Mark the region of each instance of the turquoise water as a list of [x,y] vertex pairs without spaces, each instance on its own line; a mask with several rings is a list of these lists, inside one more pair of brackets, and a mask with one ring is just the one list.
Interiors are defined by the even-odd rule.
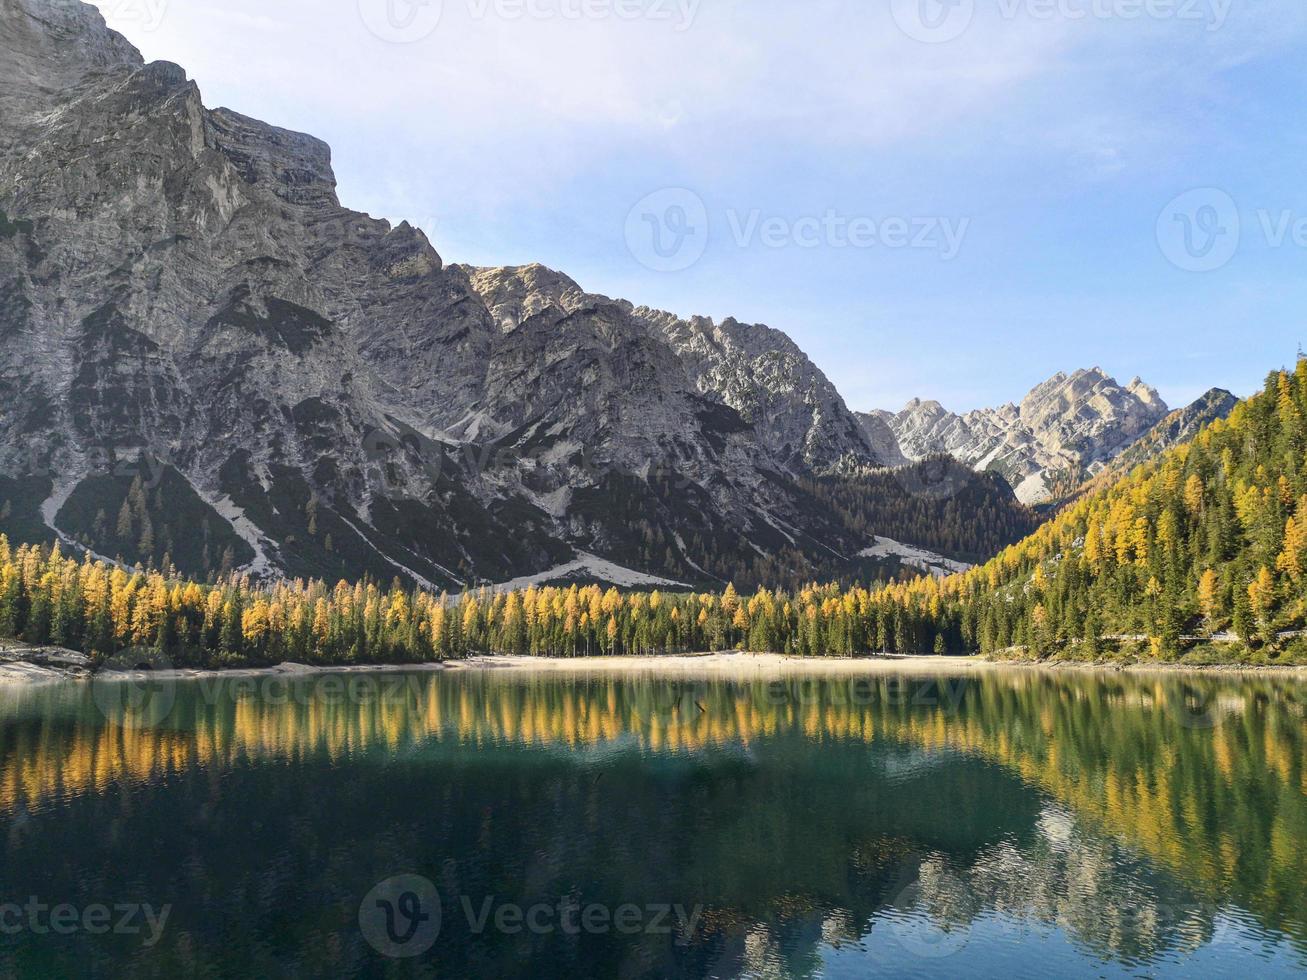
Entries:
[[1286,677],[1151,677],[1018,671],[970,676],[714,677],[466,670],[411,674],[0,686],[0,976],[419,976],[450,977],[1277,976],[1307,972],[1307,770],[1304,761],[1306,685]]

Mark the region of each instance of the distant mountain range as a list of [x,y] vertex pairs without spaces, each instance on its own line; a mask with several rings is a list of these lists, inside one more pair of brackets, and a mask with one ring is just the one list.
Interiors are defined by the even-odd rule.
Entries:
[[1169,438],[1181,440],[1196,416],[1186,411],[1173,415],[1134,461],[1125,459],[1043,527],[981,568],[950,579],[932,592],[931,583],[896,586],[892,591],[907,617],[924,613],[915,625],[919,637],[944,647],[1023,656],[1094,659],[1111,650],[1155,661],[1179,658],[1197,646],[1199,658],[1264,663],[1302,663],[1307,655],[1303,629],[1307,614],[1307,473],[1302,464],[1307,438],[1307,358],[1299,358],[1295,369],[1271,372],[1261,393],[1236,405],[1225,420],[1205,427],[1186,443],[1164,447]]
[[1032,389],[1020,403],[958,415],[943,408],[938,402],[915,399],[897,414],[879,410],[859,416],[869,440],[883,440],[892,435],[900,452],[910,461],[944,453],[979,470],[993,470],[1006,478],[1021,501],[1031,505],[1053,503],[1070,495],[1089,478],[1132,449],[1138,462],[1146,450],[1159,451],[1193,435],[1201,424],[1229,414],[1237,400],[1228,392],[1215,388],[1174,418],[1156,391],[1137,378],[1124,387],[1097,367],[1068,374],[1060,373]]
[[[676,316],[591,293],[544,266],[486,269],[445,263],[419,229],[376,220],[339,204],[327,144],[223,109],[209,109],[179,66],[144,60],[90,5],[73,0],[4,0],[0,23],[0,367],[0,530],[138,564],[169,561],[191,576],[242,568],[259,575],[398,578],[440,589],[576,571],[626,584],[776,584],[874,574],[877,533],[920,546],[885,514],[922,529],[946,510],[918,478],[884,480],[884,470],[943,453],[1002,476],[1030,503],[1049,498],[1056,474],[1100,468],[1163,420],[1167,406],[1140,381],[1122,389],[1099,371],[1056,377],[1017,406],[959,416],[917,401],[899,414],[855,415],[827,378],[785,334],[767,327]],[[988,478],[958,484],[949,527],[991,522],[981,536],[948,538],[971,560],[1025,532],[1006,483]]]

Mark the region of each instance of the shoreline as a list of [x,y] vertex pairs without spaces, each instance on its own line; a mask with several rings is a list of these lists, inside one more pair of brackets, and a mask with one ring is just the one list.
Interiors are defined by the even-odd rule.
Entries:
[[961,674],[1009,670],[1157,674],[1230,674],[1307,676],[1307,665],[1189,664],[1168,663],[1001,660],[982,656],[906,655],[877,655],[857,657],[796,657],[780,654],[731,651],[678,654],[554,658],[515,655],[479,655],[460,660],[413,664],[308,665],[288,662],[268,667],[182,668],[155,671],[135,670],[92,671],[85,655],[47,647],[25,651],[3,650],[9,659],[0,662],[0,683],[41,683],[86,680],[99,676],[121,679],[151,678],[173,680],[272,677],[291,679],[325,675],[428,673],[448,671],[496,671],[588,674],[613,673],[646,674],[734,674],[779,675],[816,674],[829,676],[910,673]]
[[968,655],[899,654],[852,657],[799,657],[780,654],[727,651],[708,653],[571,658],[538,658],[526,656],[479,656],[445,664],[453,669],[516,669],[587,673],[622,671],[680,672],[699,670],[714,672],[746,668],[787,673],[868,674],[927,671],[957,674],[1018,669],[1050,671],[1074,670],[1079,671],[1150,673],[1271,673],[1307,676],[1307,665],[1291,664],[1279,665],[1079,662],[1071,661],[1042,662],[995,659],[978,654]]

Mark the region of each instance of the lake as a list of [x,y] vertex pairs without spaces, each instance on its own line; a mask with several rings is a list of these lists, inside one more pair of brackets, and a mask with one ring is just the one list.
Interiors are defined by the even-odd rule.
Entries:
[[0,685],[0,976],[860,977],[871,976],[1277,976],[1307,971],[1307,683],[1288,675],[1140,674],[1021,669],[926,673],[683,675],[501,670]]

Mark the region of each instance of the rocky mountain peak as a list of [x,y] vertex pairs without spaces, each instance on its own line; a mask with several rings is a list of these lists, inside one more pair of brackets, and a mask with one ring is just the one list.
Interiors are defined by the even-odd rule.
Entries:
[[1162,406],[1164,411],[1166,406],[1157,390],[1143,381],[1140,377],[1136,376],[1127,387],[1128,391],[1145,404]]
[[590,296],[569,276],[536,263],[522,266],[490,268],[461,266],[473,288],[491,312],[501,331],[507,333],[517,329],[526,320],[550,309],[564,315],[603,298]]
[[0,158],[19,142],[25,128],[93,76],[142,66],[144,60],[138,51],[120,35],[109,29],[98,8],[77,0],[1,0],[0,5],[0,51],[4,52],[4,83],[0,87]]
[[898,439],[902,453],[913,461],[944,452],[977,469],[996,469],[1008,479],[1024,502],[1039,503],[1050,499],[1050,482],[1064,472],[1092,472],[1123,451],[1167,414],[1168,409],[1156,391],[1137,378],[1124,388],[1099,367],[1058,373],[1034,387],[1019,403],[957,415],[944,409],[938,402],[914,399],[898,414],[883,418]]
[[[0,93],[0,492],[17,530],[133,563],[172,561],[189,575],[242,567],[258,574],[389,579],[396,575],[438,587],[507,579],[574,564],[577,549],[678,582],[814,573],[818,562],[853,561],[866,537],[799,478],[885,461],[827,378],[784,333],[764,326],[677,316],[586,292],[568,276],[537,264],[490,270],[445,264],[422,232],[341,207],[327,144],[226,109],[209,109],[180,66],[146,63],[90,6],[70,0],[0,0],[0,60],[10,75]],[[138,464],[154,471],[148,490],[132,489]]]
[[784,332],[764,325],[746,324],[729,317],[718,323],[707,317],[683,318],[671,313],[584,291],[572,278],[540,265],[497,268],[463,267],[473,288],[491,313],[502,333],[511,333],[533,318],[573,316],[586,312],[601,314],[613,323],[612,329],[670,348],[680,361],[678,375],[704,397],[727,406],[754,428],[763,444],[785,469],[826,471],[843,466],[871,466],[888,462],[871,442],[830,381]]
[[219,108],[207,114],[215,139],[246,183],[269,188],[287,203],[328,210],[338,208],[340,203],[336,195],[336,180],[328,144],[312,136],[272,126],[229,109]]
[[20,69],[18,76],[6,82],[24,83],[41,82],[48,90],[59,80],[79,79],[87,73],[115,66],[138,66],[144,63],[141,53],[121,35],[110,29],[98,7],[76,0],[5,0],[0,6],[0,43],[14,55],[11,65]]
[[938,400],[924,400],[920,398],[912,398],[905,406],[902,412],[924,416],[937,416],[948,412]]

